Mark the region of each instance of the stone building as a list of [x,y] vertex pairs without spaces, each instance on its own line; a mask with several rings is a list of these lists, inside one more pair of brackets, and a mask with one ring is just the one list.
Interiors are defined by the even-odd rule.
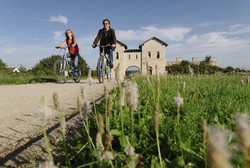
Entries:
[[[153,37],[148,40],[144,42],[140,45],[138,49],[128,49],[126,45],[119,41],[117,41],[116,47],[114,51],[113,52],[113,57],[114,69],[116,69],[117,65],[120,64],[120,77],[123,77],[128,69],[132,67],[133,67],[139,70],[142,75],[146,74],[147,70],[146,65],[146,60],[148,60],[149,68],[149,73],[153,75],[156,74],[156,64],[158,68],[158,73],[163,76],[166,72],[167,67],[172,65],[175,64],[179,64],[182,60],[182,58],[176,58],[176,62],[167,62],[166,55],[166,47],[169,45],[156,37]],[[210,57],[210,64],[213,65],[217,65],[217,62],[216,62],[214,57]],[[199,63],[199,59],[197,57],[193,57],[192,60],[193,63],[197,64]],[[112,75],[114,75],[114,71],[112,71]]]

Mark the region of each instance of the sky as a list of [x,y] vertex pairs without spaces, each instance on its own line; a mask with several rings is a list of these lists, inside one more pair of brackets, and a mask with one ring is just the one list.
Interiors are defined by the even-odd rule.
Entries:
[[80,55],[84,58],[91,69],[95,69],[99,53],[98,48],[94,49],[91,47],[99,29],[103,28],[102,20],[108,18],[111,23],[111,28],[115,29],[117,39],[128,46],[128,49],[138,49],[139,45],[154,36],[168,44],[166,48],[166,57],[167,61],[175,61],[178,56],[185,60],[191,61],[193,57],[198,57],[200,61],[204,60],[207,55],[214,57],[220,67],[225,67],[230,66],[237,68],[250,69],[250,0],[105,0],[18,0],[0,0],[0,59],[10,67],[17,67],[24,66],[27,70],[33,67],[43,59],[60,53],[54,46],[61,44],[65,40],[64,30],[71,29],[75,34],[80,51]]

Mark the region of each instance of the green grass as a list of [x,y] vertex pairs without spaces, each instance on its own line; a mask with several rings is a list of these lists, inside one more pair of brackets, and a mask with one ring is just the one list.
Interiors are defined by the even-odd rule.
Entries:
[[56,81],[53,77],[49,78],[37,77],[0,77],[0,85],[4,85],[8,84],[6,85],[13,84],[23,84],[38,83],[54,82],[56,82]]
[[[234,153],[232,160],[233,167],[242,167],[243,161],[243,157],[235,148],[239,142],[236,135],[237,127],[235,121],[235,115],[240,112],[250,114],[250,90],[248,85],[241,86],[240,81],[242,79],[246,80],[245,76],[204,76],[194,77],[184,76],[181,78],[173,76],[171,77],[162,77],[159,79],[151,77],[144,77],[138,76],[132,80],[136,82],[139,94],[137,110],[132,113],[127,101],[122,109],[119,105],[119,98],[121,86],[111,93],[112,99],[112,114],[107,120],[106,109],[107,103],[104,101],[97,106],[97,112],[104,116],[105,125],[109,124],[109,127],[114,137],[110,151],[117,153],[114,160],[106,160],[100,161],[98,158],[98,151],[94,150],[89,141],[89,136],[86,131],[89,129],[91,139],[95,142],[96,135],[98,131],[96,120],[95,113],[91,114],[90,119],[86,121],[87,129],[82,129],[68,135],[67,139],[68,157],[71,158],[71,166],[76,167],[125,167],[132,163],[137,163],[137,166],[154,167],[170,167],[204,167],[207,162],[205,155],[207,148],[203,146],[202,137],[202,129],[200,123],[205,119],[209,125],[214,125],[225,130],[231,130],[234,136],[227,140],[231,152]],[[157,146],[157,139],[154,127],[155,103],[158,107],[159,119],[159,143],[161,154]],[[130,145],[134,146],[136,156],[127,156],[123,150]],[[178,91],[185,103],[178,109],[174,100]],[[55,154],[61,158],[56,160],[62,165],[66,165],[63,152]],[[179,124],[177,124],[177,112],[181,113],[180,114]],[[60,141],[56,146],[63,151]],[[186,85],[185,90],[181,84],[185,81]],[[107,141],[103,136],[104,147]],[[122,120],[124,125],[124,131],[122,128]],[[157,89],[157,81],[159,84],[159,89]],[[161,164],[159,155],[162,159]],[[125,140],[123,139],[124,134]]]

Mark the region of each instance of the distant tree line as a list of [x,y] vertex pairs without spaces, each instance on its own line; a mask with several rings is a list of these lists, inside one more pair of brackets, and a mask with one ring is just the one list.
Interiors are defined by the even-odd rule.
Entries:
[[[54,74],[54,64],[57,59],[61,57],[60,55],[53,55],[51,56],[43,59],[38,62],[32,69],[27,71],[25,67],[22,65],[18,68],[21,73],[19,73],[21,76],[21,74],[23,75],[25,74],[29,76],[53,76]],[[82,76],[87,76],[89,67],[85,60],[80,55],[79,57],[79,63],[81,71]],[[16,73],[15,73],[8,71],[7,66],[6,62],[5,64],[0,58],[0,73],[8,75],[8,74],[12,74],[19,75]]]
[[206,60],[200,62],[199,65],[188,61],[184,60],[179,64],[175,64],[166,68],[167,71],[172,74],[190,74],[189,66],[189,64],[194,74],[215,74],[220,72],[221,73],[228,73],[241,72],[245,72],[249,71],[250,73],[250,70],[246,70],[238,68],[235,69],[231,66],[225,67],[227,68],[222,68],[218,66],[215,66],[209,65],[209,60],[206,59]]

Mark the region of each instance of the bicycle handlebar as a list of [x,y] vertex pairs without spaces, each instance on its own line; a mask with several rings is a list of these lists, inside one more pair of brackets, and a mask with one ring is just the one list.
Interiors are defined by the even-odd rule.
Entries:
[[103,46],[99,45],[95,45],[101,48],[103,48],[111,46],[110,44]]
[[66,50],[68,47],[55,47],[58,49],[62,49]]

